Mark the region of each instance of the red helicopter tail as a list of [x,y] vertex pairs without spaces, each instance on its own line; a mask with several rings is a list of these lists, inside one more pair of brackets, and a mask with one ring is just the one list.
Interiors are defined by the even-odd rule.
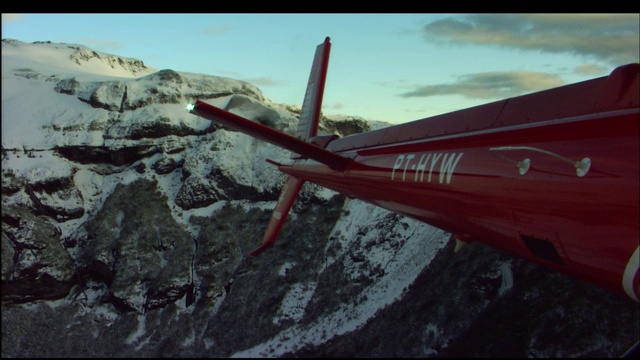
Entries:
[[[344,169],[350,160],[327,150],[312,142],[317,135],[331,43],[328,36],[323,43],[317,46],[300,115],[296,136],[292,136],[197,100],[194,106],[190,106],[189,111],[204,118],[217,122],[262,140],[292,151],[292,159],[307,158],[315,160],[336,170]],[[305,181],[288,174],[283,188],[260,246],[248,254],[253,255],[258,255],[274,243],[280,230],[284,224],[289,212]],[[279,164],[269,161],[275,165]]]

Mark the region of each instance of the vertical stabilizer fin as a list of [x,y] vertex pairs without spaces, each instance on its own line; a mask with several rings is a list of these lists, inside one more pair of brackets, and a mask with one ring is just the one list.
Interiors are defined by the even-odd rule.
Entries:
[[322,103],[331,45],[330,38],[326,37],[325,41],[321,44],[317,46],[309,78],[300,114],[296,135],[299,139],[306,140],[317,135]]

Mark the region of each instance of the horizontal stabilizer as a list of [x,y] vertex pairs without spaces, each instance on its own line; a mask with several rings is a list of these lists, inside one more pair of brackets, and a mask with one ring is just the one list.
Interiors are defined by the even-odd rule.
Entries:
[[249,255],[256,256],[260,254],[274,243],[281,228],[286,220],[288,214],[296,198],[305,181],[292,176],[288,176],[269,223],[261,244],[257,249],[249,253]]
[[191,110],[191,113],[249,135],[256,138],[299,154],[300,156],[314,160],[326,165],[335,170],[343,170],[351,160],[300,139],[256,122],[234,114],[201,101],[197,99],[195,104]]

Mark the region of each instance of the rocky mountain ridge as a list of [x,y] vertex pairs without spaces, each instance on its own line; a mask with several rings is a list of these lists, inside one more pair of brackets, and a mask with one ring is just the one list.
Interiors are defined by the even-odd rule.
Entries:
[[[142,61],[103,54],[82,46],[41,42],[31,44],[2,39],[2,355],[8,357],[108,356],[121,357],[165,356],[188,357],[314,357],[319,356],[396,357],[503,356],[530,357],[618,357],[640,337],[638,304],[593,286],[541,268],[479,244],[472,244],[455,254],[449,233],[307,183],[274,247],[257,258],[244,254],[259,244],[284,178],[266,159],[287,163],[290,153],[220,127],[185,112],[186,103],[197,98],[285,132],[293,133],[299,114],[294,107],[270,102],[255,85],[227,78],[146,67]],[[355,117],[345,120],[323,119],[321,130],[343,136],[372,129],[366,120]],[[31,54],[55,54],[59,62],[44,64]]]

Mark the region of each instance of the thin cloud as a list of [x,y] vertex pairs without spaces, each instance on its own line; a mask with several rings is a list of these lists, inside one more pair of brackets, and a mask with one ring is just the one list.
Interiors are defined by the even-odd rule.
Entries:
[[418,86],[413,90],[399,95],[406,98],[413,97],[423,97],[449,95],[460,95],[464,97],[475,99],[495,99],[511,97],[564,85],[564,83],[558,76],[537,72],[520,72],[491,72],[463,75],[454,83],[446,84]]
[[104,51],[115,51],[120,50],[125,48],[125,45],[118,41],[110,40],[105,40],[88,38],[77,39],[77,43],[90,47],[102,49],[107,49]]
[[640,41],[640,14],[478,14],[461,17],[451,17],[432,22],[423,27],[423,35],[430,41],[452,44],[468,44],[497,46],[514,49],[531,50],[553,53],[570,53],[594,58],[615,65],[630,63],[639,61]]
[[226,25],[224,26],[214,26],[208,27],[203,30],[203,34],[211,36],[215,36],[225,34],[230,32],[231,31],[231,27]]
[[11,22],[20,21],[24,19],[24,15],[20,14],[3,14],[5,13],[1,14],[1,18],[2,22]]
[[287,85],[283,82],[270,77],[254,77],[252,78],[244,78],[243,80],[259,87],[262,86],[280,86]]
[[344,109],[344,104],[339,102],[333,102],[335,103],[328,104],[325,106],[322,107],[325,108],[329,110],[334,110],[332,111],[340,110]]
[[574,70],[577,74],[588,75],[592,76],[593,75],[601,75],[607,73],[610,69],[605,67],[594,64],[582,64],[584,65],[576,66]]

